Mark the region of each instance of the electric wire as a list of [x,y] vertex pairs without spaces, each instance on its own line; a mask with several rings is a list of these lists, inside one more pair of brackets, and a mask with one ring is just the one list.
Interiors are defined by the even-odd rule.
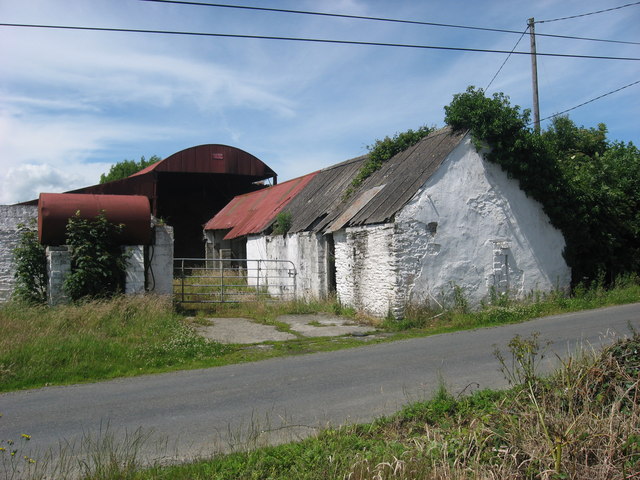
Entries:
[[535,23],[547,23],[572,19],[593,15],[613,11],[632,6],[640,5],[640,1],[620,6],[601,10],[582,14],[564,17],[552,19],[536,21]]
[[[173,4],[181,5],[210,7],[281,13],[321,16],[339,18],[374,21],[430,26],[463,29],[501,33],[520,34],[521,32],[517,30],[502,29],[485,27],[441,23],[411,20],[357,15],[286,9],[263,7],[202,2],[183,0],[138,0],[145,2]],[[565,35],[537,33],[537,36],[588,41],[624,44],[640,45],[640,42],[572,36]]]
[[[593,102],[610,95],[635,85],[640,84],[640,80],[636,81],[606,93],[575,106],[555,114],[551,115],[540,120],[540,122],[548,120],[557,117]],[[529,125],[530,125],[534,122],[530,122]]]
[[529,29],[529,25],[527,27],[522,33],[522,34],[516,43],[511,51],[507,56],[500,67],[486,87],[484,92],[488,91],[489,88],[493,82],[502,70],[505,65],[515,50],[526,33]]
[[[473,48],[429,45],[391,43],[310,38],[238,34],[161,30],[136,29],[128,28],[95,27],[79,26],[34,24],[0,23],[0,27],[31,28],[86,31],[128,33],[161,34],[165,35],[209,37],[271,40],[314,43],[388,47],[437,50],[446,51],[457,51],[479,53],[491,53],[525,55],[530,56],[530,52]],[[537,52],[536,56],[608,60],[631,61],[640,61],[639,57],[621,57]]]

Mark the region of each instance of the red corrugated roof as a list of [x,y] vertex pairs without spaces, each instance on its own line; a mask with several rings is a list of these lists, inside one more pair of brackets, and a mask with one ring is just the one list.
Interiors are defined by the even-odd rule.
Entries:
[[313,173],[275,185],[259,191],[237,196],[205,225],[205,230],[230,230],[224,238],[228,240],[247,235],[262,232],[276,216],[311,180],[318,172]]
[[275,172],[256,157],[238,148],[217,144],[206,144],[185,149],[155,163],[130,176],[132,177],[141,176],[153,171],[160,172],[216,173],[225,174],[232,174],[252,176],[257,176],[263,179],[276,176]]

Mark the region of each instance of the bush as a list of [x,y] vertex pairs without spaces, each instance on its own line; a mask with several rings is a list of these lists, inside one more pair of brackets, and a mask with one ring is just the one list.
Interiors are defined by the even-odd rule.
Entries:
[[75,216],[69,219],[67,227],[67,244],[71,250],[71,272],[64,281],[64,292],[73,300],[78,300],[85,297],[94,298],[105,298],[113,295],[123,290],[125,277],[126,263],[126,256],[122,253],[118,238],[122,233],[123,225],[115,225],[108,221],[103,212],[94,219],[82,219],[78,211]]
[[16,300],[31,303],[45,303],[47,294],[47,274],[45,248],[39,242],[34,219],[29,225],[19,224],[20,237],[18,245],[13,251],[14,259],[16,263],[16,269],[15,274],[16,284],[13,295]]

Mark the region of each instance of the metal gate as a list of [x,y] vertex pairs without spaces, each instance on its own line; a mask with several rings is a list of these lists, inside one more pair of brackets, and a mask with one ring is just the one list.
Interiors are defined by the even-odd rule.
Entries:
[[285,260],[237,259],[210,259],[176,258],[174,262],[173,284],[174,298],[178,304],[234,303],[261,300],[291,300],[296,298],[296,285],[297,271],[293,262]]

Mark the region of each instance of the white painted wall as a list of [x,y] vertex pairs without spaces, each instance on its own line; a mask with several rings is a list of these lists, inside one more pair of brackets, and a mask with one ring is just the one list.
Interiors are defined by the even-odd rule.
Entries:
[[[326,274],[326,263],[325,242],[321,235],[309,232],[303,232],[294,234],[265,236],[255,235],[247,237],[247,259],[276,260],[290,260],[294,265],[297,273],[296,284],[296,295],[300,298],[319,298],[327,295]],[[290,284],[286,278],[279,281],[267,278],[267,272],[262,272],[260,284],[263,285],[268,281],[271,293],[280,293],[282,287]],[[278,268],[282,270],[277,276],[287,276],[286,270],[291,267],[285,264],[280,264]],[[255,273],[256,262],[248,262],[247,268]],[[270,268],[276,268],[273,263]]]
[[[398,260],[398,302],[422,302],[446,297],[452,293],[453,285],[460,286],[471,305],[477,305],[489,295],[492,285],[499,292],[509,291],[512,296],[521,297],[532,291],[546,291],[556,288],[568,288],[570,281],[570,270],[562,256],[565,241],[560,231],[551,226],[540,204],[527,197],[514,179],[510,179],[498,165],[484,160],[475,150],[470,138],[466,137],[408,204],[396,215],[396,234],[394,247]],[[401,309],[402,305],[396,305],[396,310]]]
[[348,306],[352,306],[375,316],[384,317],[390,312],[394,313],[397,291],[396,258],[394,254],[394,224],[384,224],[342,229],[334,233],[336,272],[336,288],[339,301]]
[[37,206],[13,205],[0,205],[0,302],[9,301],[15,285],[14,273],[15,275],[15,269],[13,255],[13,250],[17,245],[20,237],[18,227],[19,224],[28,224],[31,219],[37,218]]

